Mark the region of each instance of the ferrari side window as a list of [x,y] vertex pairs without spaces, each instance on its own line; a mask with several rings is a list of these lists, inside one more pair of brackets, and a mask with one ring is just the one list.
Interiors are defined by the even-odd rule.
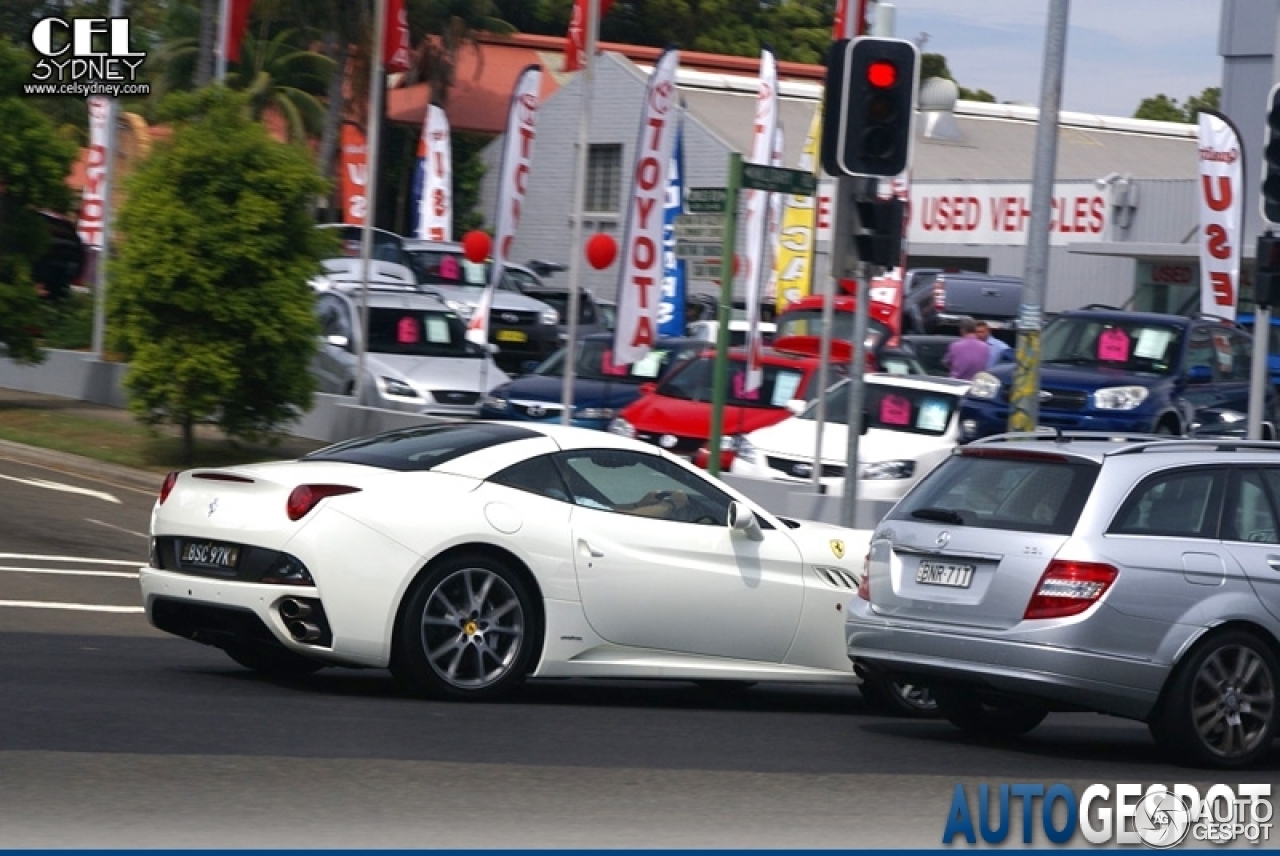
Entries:
[[575,505],[618,513],[704,525],[727,525],[730,498],[710,482],[656,455],[616,449],[595,449],[561,453],[556,458],[571,492]]
[[570,495],[559,472],[549,456],[544,455],[526,460],[508,467],[490,478],[491,482],[564,502],[569,501]]

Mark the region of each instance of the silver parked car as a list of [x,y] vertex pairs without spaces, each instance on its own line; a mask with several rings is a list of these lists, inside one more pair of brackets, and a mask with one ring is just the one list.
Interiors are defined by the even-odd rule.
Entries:
[[1267,754],[1277,733],[1277,653],[1280,649],[1280,443],[1070,434],[1001,435],[960,447],[907,494],[873,532],[863,583],[846,616],[847,652],[859,673],[931,685],[941,714],[962,729],[996,738],[1022,734],[1036,727],[1050,711],[1093,711],[1145,721],[1159,745],[1191,764],[1228,768],[1248,766]]
[[[507,265],[494,292],[489,317],[489,341],[499,348],[497,360],[508,371],[517,371],[525,362],[543,360],[559,349],[561,343],[560,330],[561,316],[552,306],[524,294],[512,271],[518,266]],[[421,289],[436,293],[465,320],[469,320],[479,303],[488,281],[490,263],[476,264],[466,259],[462,245],[405,238],[402,246]]]
[[[361,404],[437,416],[475,416],[484,394],[511,379],[493,362],[492,349],[468,341],[463,320],[437,297],[417,291],[411,272],[400,266],[379,262],[368,292],[368,344],[365,355],[366,382],[361,387]],[[342,272],[330,266],[330,276],[312,281],[317,292],[316,307],[322,327],[322,341],[312,363],[320,392],[347,395],[354,392],[361,330],[359,322],[360,282],[333,277]],[[398,267],[403,277],[393,275]]]

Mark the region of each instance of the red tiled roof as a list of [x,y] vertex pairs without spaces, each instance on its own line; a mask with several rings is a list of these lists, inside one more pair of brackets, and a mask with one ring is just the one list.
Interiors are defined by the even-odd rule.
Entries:
[[[478,39],[482,59],[473,49],[462,52],[453,90],[449,93],[446,110],[452,129],[497,134],[504,132],[511,91],[519,72],[529,64],[539,63],[550,73],[544,74],[541,96],[545,100],[572,74],[562,72],[565,37],[517,34],[511,36],[481,35]],[[430,88],[426,83],[388,90],[386,118],[395,122],[421,124],[430,100]],[[683,69],[755,76],[759,71],[759,58],[722,55],[681,50],[679,63]],[[601,42],[599,50],[622,54],[634,62],[648,64],[656,61],[663,50],[653,47]],[[778,70],[781,79],[823,81],[826,70],[821,66],[779,61]]]

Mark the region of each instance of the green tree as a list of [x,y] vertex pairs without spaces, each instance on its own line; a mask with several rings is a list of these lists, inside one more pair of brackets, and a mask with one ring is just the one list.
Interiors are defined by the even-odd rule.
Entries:
[[64,179],[77,152],[74,145],[59,138],[51,121],[21,97],[21,82],[29,79],[33,59],[6,37],[0,36],[0,346],[7,356],[20,362],[37,362],[43,357],[35,336],[42,309],[31,272],[33,263],[47,247],[48,234],[37,209],[68,211],[72,199]]
[[290,43],[298,33],[291,29],[282,31],[268,39],[247,34],[242,43],[240,60],[234,72],[228,73],[227,84],[232,88],[248,91],[253,117],[260,120],[266,111],[273,110],[284,119],[291,142],[304,142],[308,136],[319,136],[323,131],[326,109],[318,96],[324,93],[335,65],[333,60],[319,53],[297,48]]
[[1221,92],[1221,87],[1208,87],[1202,91],[1199,96],[1192,96],[1188,98],[1185,107],[1188,122],[1193,123],[1197,122],[1199,114],[1204,109],[1220,110]]
[[143,162],[127,183],[127,200],[119,212],[120,254],[111,264],[110,314],[115,342],[131,362],[126,381],[131,410],[145,423],[180,425],[189,461],[194,452],[194,426],[201,422],[216,422],[228,436],[249,439],[270,435],[311,405],[314,383],[308,369],[318,332],[308,280],[320,270],[318,259],[332,254],[322,231],[313,228],[311,200],[326,189],[303,147],[273,141],[261,125],[250,120],[246,95],[214,86],[186,99],[196,112],[177,125],[173,139]]
[[1156,96],[1143,99],[1133,116],[1134,118],[1172,122],[1187,122],[1186,110],[1179,105],[1176,99],[1171,98],[1164,94],[1160,94]]

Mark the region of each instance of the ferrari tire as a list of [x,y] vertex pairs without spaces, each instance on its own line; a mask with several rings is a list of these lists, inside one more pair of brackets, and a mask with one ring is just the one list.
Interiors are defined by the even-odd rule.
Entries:
[[231,659],[239,665],[268,677],[279,679],[294,679],[304,677],[314,673],[324,667],[324,663],[292,652],[282,646],[265,643],[231,643],[223,649]]
[[396,650],[393,671],[400,682],[416,694],[460,700],[487,701],[502,698],[521,684],[534,666],[542,633],[541,622],[532,589],[525,576],[497,559],[481,555],[464,555],[450,559],[431,569],[410,588],[396,633]]
[[881,675],[864,676],[859,688],[864,699],[871,711],[885,715],[913,718],[931,718],[939,716],[938,703],[931,688],[926,686],[906,681],[893,680]]
[[1004,739],[1020,736],[1031,731],[1043,721],[1048,713],[1047,708],[1030,701],[1000,698],[985,698],[969,690],[948,687],[935,689],[938,710],[950,723],[964,731],[988,739]]
[[1179,759],[1196,766],[1226,769],[1248,767],[1269,752],[1277,732],[1277,685],[1280,675],[1276,657],[1266,644],[1248,632],[1230,631],[1209,636],[1187,655],[1175,671],[1149,727],[1159,746]]

